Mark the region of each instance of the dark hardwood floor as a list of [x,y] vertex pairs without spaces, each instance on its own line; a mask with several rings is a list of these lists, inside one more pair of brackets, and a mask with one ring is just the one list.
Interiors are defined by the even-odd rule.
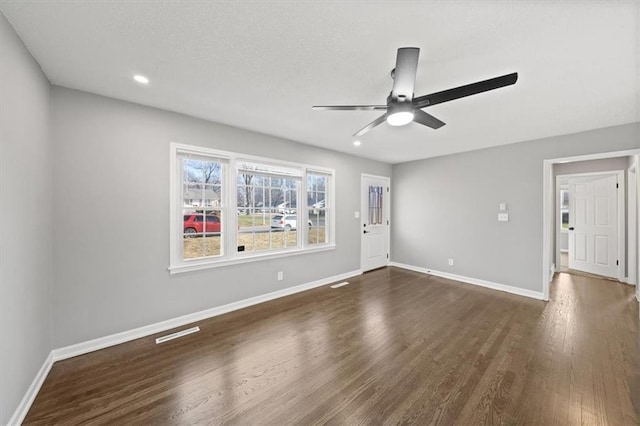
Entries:
[[640,344],[638,310],[632,286],[588,277],[557,274],[548,303],[389,267],[349,280],[351,284],[334,290],[327,286],[196,323],[203,331],[156,346],[153,336],[56,363],[53,367],[27,417],[25,424],[302,424],[461,424],[563,425],[578,424],[638,425],[640,421]]

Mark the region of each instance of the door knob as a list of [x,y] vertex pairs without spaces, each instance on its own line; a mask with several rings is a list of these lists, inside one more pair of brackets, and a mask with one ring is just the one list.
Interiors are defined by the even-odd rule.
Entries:
[[574,229],[574,227],[569,227],[568,230],[573,231]]
[[365,234],[369,232],[366,230],[363,231],[364,235]]

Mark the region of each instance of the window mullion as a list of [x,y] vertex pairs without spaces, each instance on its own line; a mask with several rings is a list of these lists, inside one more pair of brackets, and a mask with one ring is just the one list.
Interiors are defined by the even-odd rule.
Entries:
[[237,202],[237,178],[238,174],[235,160],[231,160],[225,177],[226,179],[224,184],[225,190],[225,202],[227,221],[225,232],[225,241],[227,249],[226,256],[229,257],[237,257],[237,232],[238,226],[237,222],[238,218],[237,213],[238,209]]
[[308,245],[308,234],[310,230],[307,222],[309,217],[309,213],[308,198],[309,200],[307,177],[307,170],[306,167],[303,171],[298,195],[298,211],[302,213],[302,218],[298,218],[298,223],[302,225],[297,228],[302,229],[302,232],[298,231],[298,246],[305,249]]

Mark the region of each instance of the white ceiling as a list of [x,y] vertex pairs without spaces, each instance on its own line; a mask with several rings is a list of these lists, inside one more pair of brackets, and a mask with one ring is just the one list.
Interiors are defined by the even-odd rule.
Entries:
[[[1,1],[0,9],[11,22],[52,83],[169,110],[387,162],[394,163],[632,122],[640,120],[640,1],[451,1],[445,2],[391,1],[375,2],[353,1],[184,2],[134,1]],[[385,123],[361,138],[362,146],[354,147],[352,134],[378,116],[379,112],[311,111],[313,104],[383,104],[393,84],[389,74],[394,65],[397,47],[420,46],[421,52],[415,91],[417,96],[516,71],[520,73],[517,85],[431,107],[426,110],[448,124],[437,131],[415,124],[393,129]],[[135,72],[149,76],[151,82],[146,88],[132,81]]]

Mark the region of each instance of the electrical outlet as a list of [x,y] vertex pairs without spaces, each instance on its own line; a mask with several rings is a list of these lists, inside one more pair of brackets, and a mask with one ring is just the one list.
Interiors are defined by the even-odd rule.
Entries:
[[283,273],[284,272],[280,271],[278,272],[277,273],[277,280],[279,281],[283,280]]
[[448,260],[448,265],[450,266],[454,266],[454,259],[450,258]]

